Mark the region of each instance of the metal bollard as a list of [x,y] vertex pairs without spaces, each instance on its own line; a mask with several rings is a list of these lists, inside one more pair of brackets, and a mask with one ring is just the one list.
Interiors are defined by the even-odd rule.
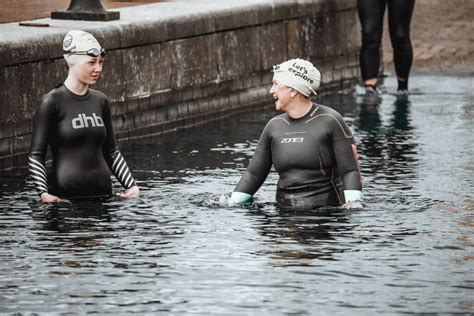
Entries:
[[95,21],[107,21],[116,20],[120,19],[120,12],[114,11],[106,11],[103,7],[100,0],[71,0],[69,7],[66,11],[57,11],[51,12],[51,18],[54,19],[82,20]]

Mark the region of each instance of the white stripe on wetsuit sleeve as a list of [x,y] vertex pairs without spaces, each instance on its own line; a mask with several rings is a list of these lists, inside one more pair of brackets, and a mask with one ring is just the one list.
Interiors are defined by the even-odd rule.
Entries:
[[119,152],[115,158],[113,163],[112,166],[112,171],[116,177],[122,185],[123,186],[128,189],[129,188],[134,185],[134,180],[131,174],[131,172],[120,152]]
[[30,175],[33,180],[34,185],[38,192],[48,192],[46,170],[43,164],[36,160],[30,156],[29,159],[29,167]]

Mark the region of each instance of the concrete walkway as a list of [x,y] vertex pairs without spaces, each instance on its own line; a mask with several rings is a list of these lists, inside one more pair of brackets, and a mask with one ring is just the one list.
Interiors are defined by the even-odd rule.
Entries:
[[[50,17],[52,11],[61,10],[66,10],[71,2],[70,0],[18,0],[14,1],[8,0],[0,0],[0,23],[5,23],[25,21]],[[102,1],[104,8],[109,9],[119,8],[140,5],[149,3],[164,2],[164,0],[140,0],[138,1]]]

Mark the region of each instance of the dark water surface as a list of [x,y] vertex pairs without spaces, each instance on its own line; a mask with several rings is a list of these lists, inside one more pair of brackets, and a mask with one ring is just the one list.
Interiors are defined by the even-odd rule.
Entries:
[[[1,175],[0,206],[0,314],[36,312],[42,314],[82,313],[115,314],[140,313],[261,315],[320,314],[474,313],[474,269],[473,130],[473,78],[415,75],[411,80],[414,91],[406,103],[387,93],[379,106],[365,105],[351,95],[331,95],[319,101],[340,111],[353,129],[360,156],[364,183],[365,207],[360,210],[332,209],[302,212],[280,211],[273,205],[277,176],[273,172],[256,195],[257,202],[249,208],[222,208],[215,202],[220,195],[231,192],[247,164],[266,121],[276,113],[269,110],[240,115],[191,129],[122,144],[122,150],[142,190],[141,198],[127,201],[114,200],[70,206],[44,206],[37,203],[31,184],[25,182],[26,170],[9,171]],[[394,91],[395,81],[391,77],[385,81],[388,92]]]

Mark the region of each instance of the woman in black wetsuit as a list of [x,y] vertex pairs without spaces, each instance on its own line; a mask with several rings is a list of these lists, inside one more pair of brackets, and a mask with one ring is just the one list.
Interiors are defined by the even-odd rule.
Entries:
[[273,85],[270,92],[276,103],[276,109],[285,113],[271,119],[264,128],[257,147],[248,167],[228,201],[231,204],[248,202],[263,183],[273,165],[279,175],[276,196],[278,207],[288,209],[312,209],[324,206],[333,206],[345,204],[346,207],[360,206],[362,188],[357,156],[351,132],[338,112],[328,107],[314,103],[310,99],[311,94],[315,95],[320,82],[320,73],[308,60],[292,59],[274,67]]
[[398,93],[404,95],[408,93],[408,80],[413,58],[413,54],[410,36],[410,26],[415,0],[357,0],[358,14],[362,29],[362,44],[360,52],[360,64],[363,82],[366,90],[366,94],[378,94],[377,83],[377,79],[380,62],[380,48],[382,37],[384,12],[386,7],[388,7],[388,16],[389,32],[393,50],[395,68],[398,81]]
[[[30,175],[40,196],[41,203],[55,203],[78,199],[110,196],[112,192],[110,173],[112,172],[126,190],[116,193],[121,197],[135,197],[139,195],[139,190],[126,163],[117,146],[112,125],[112,121],[108,98],[100,92],[89,88],[89,86],[96,83],[102,73],[102,64],[105,53],[96,39],[89,33],[82,31],[69,31],[63,41],[64,57],[69,67],[69,72],[65,82],[48,93],[44,98],[35,115],[29,158]],[[48,145],[52,155],[52,168],[47,176],[45,161]]]

